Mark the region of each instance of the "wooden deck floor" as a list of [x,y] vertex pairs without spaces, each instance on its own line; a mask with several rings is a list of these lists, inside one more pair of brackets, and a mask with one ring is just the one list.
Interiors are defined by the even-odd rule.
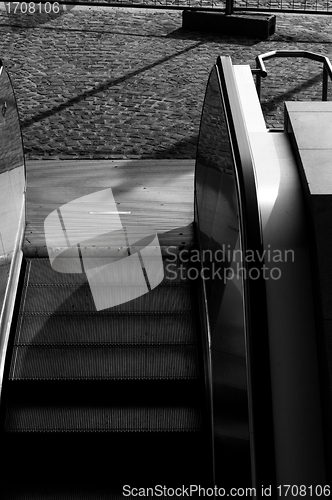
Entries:
[[193,202],[194,160],[120,160],[88,161],[72,160],[68,161],[54,160],[27,161],[27,221],[24,246],[24,253],[28,256],[47,256],[44,228],[44,221],[50,213],[73,200],[102,190],[111,188],[118,210],[127,214],[124,224],[139,228],[142,224],[148,225],[150,230],[158,234],[160,245],[181,247],[193,245]]

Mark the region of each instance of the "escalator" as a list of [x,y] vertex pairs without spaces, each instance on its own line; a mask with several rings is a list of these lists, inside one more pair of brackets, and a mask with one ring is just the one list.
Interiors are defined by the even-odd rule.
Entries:
[[[207,423],[205,413],[204,383],[201,374],[200,344],[194,316],[195,292],[189,282],[167,283],[167,276],[158,288],[139,298],[105,311],[96,312],[85,274],[63,274],[52,270],[48,259],[27,259],[20,306],[14,339],[6,393],[6,408],[3,439],[6,449],[8,472],[2,498],[109,498],[122,493],[122,487],[153,487],[157,484],[178,487],[184,484],[195,484],[198,477],[201,485],[212,480],[209,475]],[[15,463],[15,481],[9,474]]]
[[[32,258],[24,249],[26,184],[23,151],[15,100],[8,76],[2,66],[0,78],[0,107],[1,147],[0,188],[7,201],[0,205],[1,256],[0,383],[1,452],[5,460],[1,472],[1,499],[40,500],[112,499],[141,496],[153,498],[190,498],[230,496],[280,497],[276,484],[324,484],[323,454],[313,301],[311,281],[298,279],[310,269],[309,245],[299,177],[285,132],[271,134],[267,131],[255,91],[247,98],[253,83],[249,67],[233,67],[229,58],[219,58],[210,74],[203,108],[195,168],[194,213],[195,238],[185,247],[179,244],[180,227],[167,233],[156,228],[150,204],[141,211],[118,211],[119,202],[110,188],[81,195],[50,213],[43,222],[47,255]],[[265,279],[271,253],[281,249],[296,249],[298,260],[280,263],[280,280]],[[283,418],[290,408],[298,420]],[[261,485],[268,485],[274,494],[268,495]],[[133,184],[145,190],[139,178]],[[306,450],[300,436],[306,436]],[[124,208],[133,200],[124,199]]]
[[[102,263],[96,253],[102,228],[96,228],[95,220],[78,219],[78,225],[86,241],[78,243],[76,226],[72,224],[73,212],[92,198],[84,197],[57,209],[45,220],[45,234],[54,240],[48,244],[49,256],[44,258],[23,257],[4,369],[1,403],[2,452],[6,458],[1,481],[1,499],[105,499],[137,496],[139,488],[149,488],[150,497],[165,498],[176,491],[176,496],[187,497],[181,488],[191,487],[191,497],[200,498],[199,488],[214,488],[214,476],[211,369],[201,282],[180,272],[184,266],[199,268],[197,240],[182,260],[179,246],[176,260],[162,255],[163,279],[158,279],[156,269],[150,262],[146,234],[136,237],[135,251],[129,243],[127,256],[114,262],[120,266],[115,282],[107,278],[106,266],[101,266],[104,282],[93,283],[95,269]],[[241,325],[233,337],[225,336],[222,386],[214,385],[215,399],[223,409],[218,431],[223,453],[217,464],[222,473],[218,477],[222,487],[251,485],[245,346]],[[115,213],[110,190],[91,195],[102,214]],[[120,240],[132,243],[129,227],[122,230],[113,214],[109,220],[113,230],[112,245],[116,247]],[[128,270],[128,262],[138,256],[136,263],[145,276],[143,282]],[[99,203],[105,192],[108,197],[108,206]],[[68,249],[59,257],[59,248],[68,242]],[[116,303],[109,303],[110,296],[123,298]],[[70,246],[71,229],[76,243]],[[172,248],[179,243],[168,240]]]
[[[47,258],[28,258],[24,249],[26,183],[22,143],[15,100],[8,75],[2,66],[0,75],[1,143],[1,216],[0,223],[1,245],[1,385],[1,440],[2,466],[0,483],[2,499],[93,499],[133,497],[139,488],[175,488],[191,484],[212,485],[211,432],[206,400],[201,338],[197,318],[197,289],[195,281],[174,278],[176,263],[172,254],[171,281],[167,255],[157,262],[161,269],[153,265],[154,247],[143,241],[121,258],[102,267],[102,282],[96,285],[92,260],[98,266],[100,259],[95,259],[96,243],[92,237],[86,244],[72,246],[80,255],[61,258],[52,256],[52,245],[56,247],[63,234],[56,230],[59,213],[68,240],[73,209],[84,206],[113,209],[111,190],[92,193],[92,202],[81,199],[58,209],[45,222],[45,234],[50,238]],[[102,232],[93,216],[86,218],[75,220],[74,234],[81,227],[80,235],[91,233],[98,239]],[[121,238],[131,238],[129,231],[117,228],[111,235],[113,245]],[[101,214],[102,225],[119,223],[118,214]],[[107,266],[117,274],[118,282],[107,280]],[[99,200],[106,196],[111,202],[104,204]],[[165,497],[164,490],[158,490],[157,497]]]

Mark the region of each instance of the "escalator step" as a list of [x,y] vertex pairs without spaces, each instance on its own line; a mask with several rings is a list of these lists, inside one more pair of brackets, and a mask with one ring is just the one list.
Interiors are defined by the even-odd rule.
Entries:
[[[49,284],[53,285],[70,283],[77,284],[87,283],[87,277],[85,272],[79,273],[65,273],[54,271],[48,258],[35,258],[33,259],[26,259],[27,263],[27,270],[25,278],[25,283],[33,284]],[[164,283],[181,282],[188,281],[188,274],[187,270],[192,264],[189,259],[178,261],[175,256],[170,256],[172,257],[162,259],[164,274]],[[66,258],[66,268],[69,270],[77,266],[77,259]]]
[[[25,284],[41,284],[39,285],[48,284],[50,285],[67,283],[78,284],[76,285],[87,283],[87,275],[83,272],[78,273],[72,272],[64,273],[55,271],[51,266],[49,258],[35,258],[31,259],[26,259],[27,264],[27,268],[25,276]],[[69,258],[65,260],[66,264],[66,268],[69,272],[73,268],[77,268],[77,259]]]
[[98,346],[82,346],[73,348],[63,347],[46,347],[42,346],[26,347],[14,347],[10,378],[15,379],[132,379],[178,379],[185,378],[190,379],[199,377],[199,368],[198,355],[196,346],[164,346],[126,347],[120,346],[112,347],[96,345]]
[[[5,427],[2,439],[8,464],[15,463],[18,479],[12,484],[4,482],[4,499],[28,500],[96,500],[125,498],[121,491],[123,484],[150,486],[171,482],[173,486],[205,477],[211,463],[206,458],[210,451],[206,434],[204,385],[201,375],[198,334],[195,322],[195,301],[191,279],[168,279],[178,264],[163,260],[165,276],[163,283],[148,293],[117,306],[97,312],[85,274],[67,274],[54,272],[47,259],[29,259],[13,347],[6,397]],[[113,286],[114,293],[121,294],[121,286]],[[122,286],[123,294],[129,288]]]
[[110,344],[150,344],[167,343],[171,344],[192,343],[196,341],[195,325],[193,316],[189,314],[182,314],[176,315],[172,314],[114,315],[102,315],[94,314],[81,316],[68,314],[60,315],[35,315],[23,314],[20,319],[16,335],[15,343],[20,344],[48,345],[57,344],[101,343]]
[[[23,292],[24,296],[21,305],[21,311],[30,312],[94,312],[96,309],[91,291],[88,285],[84,285],[71,284],[67,286],[27,286]],[[113,312],[119,311],[128,312],[132,311],[147,312],[157,311],[164,312],[172,311],[181,312],[191,311],[192,305],[191,291],[189,286],[173,286],[157,287],[151,291],[132,300],[127,301],[128,293],[128,285],[123,286],[114,286],[114,294],[118,297],[122,297],[123,303],[109,309]],[[105,287],[105,293],[107,293],[107,287]]]
[[194,432],[202,430],[200,414],[199,409],[181,406],[154,406],[150,407],[132,406],[106,406],[102,407],[85,405],[81,406],[56,406],[52,405],[40,406],[17,406],[9,407],[6,417],[5,432],[167,432]]
[[170,379],[106,380],[93,379],[89,380],[70,380],[66,379],[54,380],[21,380],[15,379],[8,381],[7,407],[20,405],[35,406],[43,405],[68,406],[74,406],[95,405],[100,407],[109,406],[111,400],[113,406],[167,406],[195,406],[198,400],[197,396],[203,392],[202,381],[197,379]]

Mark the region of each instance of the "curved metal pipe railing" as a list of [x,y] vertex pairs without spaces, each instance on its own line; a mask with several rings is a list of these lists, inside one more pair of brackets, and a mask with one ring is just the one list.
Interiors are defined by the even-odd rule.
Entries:
[[328,76],[332,81],[332,65],[330,61],[327,57],[313,52],[305,51],[274,50],[270,52],[259,55],[255,58],[256,64],[256,69],[251,71],[256,75],[256,84],[257,92],[260,99],[261,87],[261,78],[266,78],[267,72],[264,61],[274,58],[279,57],[300,57],[305,58],[319,62],[323,64],[323,78],[322,97],[322,101],[327,101],[328,85]]

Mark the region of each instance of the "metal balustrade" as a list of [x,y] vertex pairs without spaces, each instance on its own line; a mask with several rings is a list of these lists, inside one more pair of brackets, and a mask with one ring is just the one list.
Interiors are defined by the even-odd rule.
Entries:
[[[198,10],[204,10],[223,11],[227,14],[244,11],[259,12],[273,12],[319,14],[332,14],[332,0],[111,0],[107,1],[89,0],[61,1],[57,2],[61,5],[73,6],[77,5],[96,6],[122,7],[163,9],[176,10],[183,10],[187,9]],[[47,3],[47,0],[42,0],[40,4]]]
[[322,101],[327,101],[328,91],[328,78],[332,79],[332,65],[329,59],[325,56],[315,53],[307,51],[297,51],[281,50],[277,50],[256,56],[256,69],[253,69],[252,72],[256,78],[256,87],[258,95],[260,98],[261,90],[261,79],[266,78],[268,74],[266,68],[264,61],[274,58],[286,57],[293,58],[298,58],[300,57],[305,58],[319,62],[323,64],[322,87]]

